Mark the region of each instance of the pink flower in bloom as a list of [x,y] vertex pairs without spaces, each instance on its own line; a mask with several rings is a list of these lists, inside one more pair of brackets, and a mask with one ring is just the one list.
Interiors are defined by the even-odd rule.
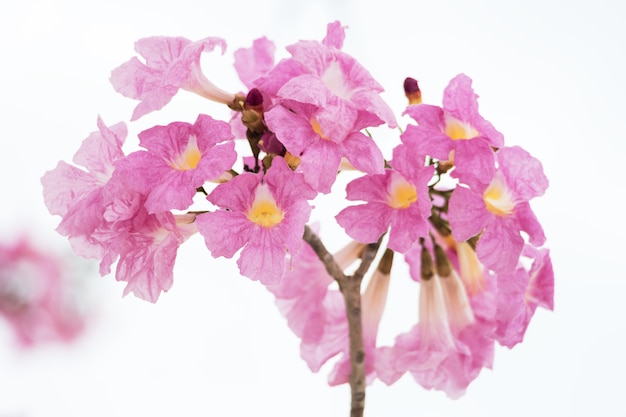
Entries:
[[149,213],[156,213],[176,209],[183,210],[191,205],[197,188],[202,186],[207,181],[216,179],[232,167],[237,158],[234,148],[233,136],[227,123],[215,120],[205,115],[199,115],[194,125],[182,122],[175,122],[165,126],[156,126],[140,133],[140,144],[148,151],[138,151],[116,162],[116,167],[120,174],[120,179],[128,188],[146,195],[145,206]]
[[498,294],[496,318],[497,324],[496,337],[500,344],[511,347],[522,341],[528,325],[538,306],[551,310],[553,309],[554,275],[548,249],[537,249],[527,244],[524,248],[524,255],[534,260],[529,271],[520,265],[514,272],[498,274]]
[[14,331],[20,344],[26,346],[45,341],[69,341],[76,337],[84,328],[84,319],[71,295],[73,289],[70,282],[67,278],[69,265],[65,265],[61,259],[37,249],[26,238],[11,244],[0,244],[0,315],[7,319]]
[[457,187],[452,194],[449,204],[449,219],[455,241],[463,241],[481,233],[476,250],[479,259],[486,267],[498,273],[511,272],[517,264],[525,242],[519,231],[527,232],[532,245],[539,247],[546,241],[543,230],[532,211],[528,202],[531,198],[542,195],[548,186],[548,181],[543,172],[541,163],[520,147],[506,147],[499,150],[496,155],[497,169],[490,182],[484,185],[478,184],[475,188]]
[[121,231],[107,231],[103,236],[112,255],[119,253],[119,259],[116,270],[116,280],[127,282],[123,295],[131,293],[140,298],[153,303],[157,301],[161,292],[167,292],[173,285],[173,270],[178,247],[197,231],[194,221],[196,215],[173,215],[167,212],[147,216],[144,221],[138,228]]
[[77,254],[91,258],[101,258],[103,254],[103,249],[101,244],[90,237],[94,231],[102,221],[105,209],[104,202],[104,188],[110,179],[114,171],[114,162],[124,157],[122,145],[126,137],[127,131],[125,124],[120,123],[108,128],[99,117],[97,123],[99,131],[91,133],[83,142],[73,159],[74,163],[83,166],[86,170],[76,167],[60,161],[55,169],[46,172],[42,179],[44,201],[51,214],[59,215],[63,218],[56,230],[62,235],[68,236],[74,250]]
[[100,260],[100,275],[108,274],[113,263],[119,259],[116,274],[116,280],[129,282],[125,294],[131,291],[141,298],[154,302],[161,290],[166,291],[170,288],[173,264],[178,246],[195,230],[195,226],[187,219],[173,216],[170,212],[149,214],[144,206],[146,196],[123,185],[122,174],[114,169],[114,163],[124,158],[121,148],[127,130],[122,123],[109,128],[98,118],[99,132],[92,133],[83,143],[74,158],[74,162],[85,167],[86,171],[61,161],[55,169],[43,175],[44,200],[51,213],[61,215],[62,219],[57,230],[63,235],[68,236],[74,252],[81,256]]
[[200,95],[206,98],[226,104],[231,104],[235,96],[218,88],[207,79],[202,72],[200,61],[201,54],[205,51],[211,52],[218,46],[224,51],[227,45],[222,38],[210,37],[194,42],[181,37],[151,37],[138,40],[135,44],[135,51],[145,59],[145,64],[135,57],[113,70],[111,74],[111,82],[115,90],[127,97],[140,100],[133,113],[131,120],[135,120],[148,113],[163,108],[181,88]]
[[272,96],[320,107],[325,107],[329,98],[337,98],[341,104],[328,110],[339,120],[361,120],[364,125],[372,127],[386,122],[391,128],[397,125],[392,111],[379,95],[384,90],[354,58],[340,51],[344,36],[344,31],[338,21],[328,25],[327,34],[322,43],[315,41],[301,41],[286,48],[292,54],[292,58],[281,61],[267,76],[257,80],[257,88]]
[[289,255],[293,256],[299,252],[305,225],[312,209],[306,200],[314,198],[316,194],[306,183],[301,175],[293,172],[282,158],[276,156],[266,174],[245,173],[237,176],[228,182],[217,186],[206,199],[222,209],[200,215],[195,219],[199,230],[204,237],[207,246],[214,257],[222,256],[230,258],[243,247],[238,263],[241,274],[253,280],[260,280],[265,286],[279,283],[289,267]]
[[[300,159],[298,171],[303,173],[308,183],[320,192],[328,193],[336,178],[342,157],[345,156],[356,168],[368,173],[381,174],[384,170],[384,162],[383,155],[372,140],[359,131],[359,121],[349,117],[357,115],[341,110],[346,106],[344,102],[335,97],[328,97],[322,106],[283,101],[281,105],[274,107],[264,115],[268,128],[273,131],[289,152]],[[329,92],[321,90],[321,95]]]
[[340,51],[345,34],[339,22],[328,24],[327,35],[322,43],[314,41],[302,41],[287,48],[292,55],[291,59],[281,61],[268,75],[257,80],[255,85],[276,102],[264,115],[267,126],[290,153],[300,159],[298,171],[302,172],[309,183],[320,192],[329,193],[343,156],[356,168],[370,174],[382,174],[384,169],[383,155],[370,138],[361,133],[362,129],[385,122],[395,128],[396,123],[392,112],[379,96],[383,89],[355,59]]
[[491,290],[474,300],[469,300],[464,286],[454,269],[449,269],[445,276],[433,275],[429,278],[423,276],[420,281],[419,322],[408,332],[397,337],[394,346],[380,348],[376,359],[376,371],[380,379],[387,384],[391,384],[398,380],[405,372],[411,373],[415,380],[426,388],[444,390],[452,399],[461,396],[470,382],[476,378],[483,367],[492,367],[494,340],[490,337],[493,331],[492,316],[483,317],[474,313],[482,310],[476,305],[489,302]]
[[471,86],[472,80],[464,74],[460,74],[451,80],[444,93],[443,108],[426,104],[410,105],[405,112],[417,121],[419,126],[409,125],[401,137],[404,142],[416,147],[421,152],[442,161],[453,161],[455,166],[452,176],[463,176],[469,185],[473,186],[477,183],[488,181],[493,173],[493,152],[490,147],[498,148],[503,146],[503,136],[487,121],[478,112],[477,96]]
[[394,169],[387,169],[384,174],[364,176],[349,183],[347,187],[347,200],[364,200],[365,204],[345,208],[336,217],[338,222],[352,238],[365,243],[375,242],[390,227],[389,248],[399,252],[404,252],[410,249],[420,237],[427,237],[428,229],[427,220],[430,216],[431,206],[427,184],[432,179],[433,167],[423,166],[424,157],[417,153],[415,149],[405,145],[394,148],[393,159],[390,164]]

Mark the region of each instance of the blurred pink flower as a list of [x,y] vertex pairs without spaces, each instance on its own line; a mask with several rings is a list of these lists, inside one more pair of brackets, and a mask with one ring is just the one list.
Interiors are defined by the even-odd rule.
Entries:
[[36,248],[31,240],[23,238],[11,243],[0,243],[0,315],[6,319],[15,332],[18,342],[23,346],[29,346],[37,343],[51,341],[71,341],[84,329],[85,318],[78,307],[75,291],[69,278],[73,268],[60,257]]

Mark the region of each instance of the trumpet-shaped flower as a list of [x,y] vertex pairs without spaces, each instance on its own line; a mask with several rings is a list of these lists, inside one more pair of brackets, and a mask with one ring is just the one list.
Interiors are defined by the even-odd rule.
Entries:
[[74,163],[84,167],[84,169],[60,161],[55,169],[46,172],[42,179],[44,201],[51,214],[59,215],[63,218],[57,229],[60,234],[68,236],[75,252],[82,256],[96,258],[101,257],[103,252],[101,244],[90,237],[101,222],[105,211],[103,189],[113,175],[115,161],[124,157],[122,146],[128,130],[123,122],[108,128],[99,117],[96,124],[99,130],[90,134],[83,142],[73,158]]
[[138,151],[116,162],[116,167],[120,174],[120,178],[127,187],[147,196],[145,206],[151,214],[176,209],[184,210],[191,205],[197,188],[202,186],[206,181],[215,180],[232,167],[237,158],[234,148],[233,136],[227,123],[215,120],[205,115],[199,115],[194,125],[182,122],[175,122],[165,126],[156,126],[140,133],[140,145],[148,150]]
[[495,157],[499,167],[489,183],[472,188],[457,187],[450,198],[449,207],[449,218],[455,240],[463,241],[480,234],[476,250],[479,259],[487,267],[497,272],[510,272],[516,267],[524,245],[520,231],[526,232],[529,236],[531,244],[538,247],[546,241],[543,230],[532,211],[528,202],[533,197],[542,195],[548,186],[548,181],[543,172],[541,163],[519,147],[506,147],[499,150]]
[[138,40],[135,44],[135,51],[145,59],[145,63],[134,57],[112,71],[110,80],[115,90],[127,97],[140,100],[133,113],[131,120],[135,120],[148,113],[163,108],[181,88],[200,95],[206,98],[226,104],[231,104],[235,98],[234,94],[229,93],[218,88],[204,76],[200,63],[201,54],[205,51],[209,52],[219,47],[224,51],[227,45],[222,38],[210,37],[194,42],[182,37],[151,37]]
[[333,98],[338,100],[343,104],[328,111],[338,119],[343,120],[362,120],[365,126],[358,126],[356,130],[369,126],[376,126],[386,122],[391,128],[396,126],[395,115],[379,95],[384,89],[371,76],[354,58],[339,50],[343,43],[344,29],[337,21],[327,26],[327,35],[322,42],[314,41],[301,41],[286,48],[293,57],[278,63],[274,69],[257,81],[256,87],[273,96],[315,106],[325,107],[329,99]]
[[125,186],[126,179],[121,171],[115,171],[115,163],[125,159],[121,147],[126,135],[126,125],[119,124],[109,128],[98,118],[99,131],[93,133],[84,141],[74,157],[74,162],[85,167],[87,171],[63,162],[43,176],[44,200],[51,213],[61,215],[62,219],[57,229],[62,234],[68,236],[74,252],[81,256],[100,260],[100,275],[110,274],[111,265],[119,259],[116,272],[117,280],[129,282],[124,294],[132,292],[139,297],[153,302],[157,300],[160,291],[167,291],[171,286],[173,264],[178,246],[195,231],[195,226],[188,221],[178,220],[170,213],[149,214],[145,208],[146,196]]
[[289,257],[299,252],[305,224],[309,217],[311,208],[307,201],[316,195],[300,174],[293,172],[282,158],[276,156],[266,174],[245,173],[235,177],[228,182],[217,186],[206,199],[222,209],[198,215],[196,222],[199,230],[204,237],[207,246],[214,257],[222,256],[230,258],[239,250],[243,248],[238,263],[242,275],[269,285],[279,283],[289,267]]
[[173,270],[178,247],[197,231],[194,222],[195,214],[173,216],[170,212],[165,212],[147,216],[141,226],[134,229],[129,229],[122,233],[106,233],[111,237],[107,241],[109,249],[120,254],[116,270],[116,280],[127,282],[123,295],[132,293],[136,296],[147,301],[156,302],[161,292],[165,292],[172,288],[173,280]]
[[425,388],[442,390],[453,399],[462,396],[469,383],[477,377],[483,367],[491,367],[493,355],[493,341],[490,337],[491,327],[480,321],[474,322],[468,317],[466,299],[457,295],[463,291],[459,279],[452,276],[443,278],[436,275],[429,279],[421,281],[419,308],[419,322],[408,332],[397,337],[394,346],[379,348],[376,360],[376,371],[379,378],[388,385],[398,380],[405,372],[409,372],[419,384]]
[[394,148],[393,159],[390,164],[393,168],[380,175],[367,175],[352,181],[347,187],[347,200],[363,200],[367,203],[345,208],[336,217],[338,222],[352,238],[368,244],[375,241],[390,227],[389,248],[399,252],[404,252],[410,249],[420,237],[425,237],[428,232],[427,220],[430,215],[431,205],[427,184],[432,179],[433,167],[424,167],[422,155],[417,154],[415,149],[404,144]]
[[373,141],[355,128],[358,124],[357,120],[350,117],[358,115],[342,111],[345,107],[345,103],[337,98],[327,97],[324,107],[285,101],[280,105],[274,107],[264,115],[268,127],[292,155],[297,156],[300,161],[297,170],[303,173],[307,182],[319,192],[328,193],[337,176],[341,160],[345,156],[354,167],[370,174],[381,174],[384,169],[383,155]]
[[494,168],[492,147],[497,148],[503,146],[503,136],[487,121],[478,112],[477,96],[471,86],[472,80],[464,74],[460,74],[451,80],[444,93],[443,108],[425,104],[409,105],[405,112],[418,122],[419,126],[409,125],[401,137],[403,141],[417,148],[421,152],[442,161],[449,161],[454,163],[455,169],[452,173],[453,177],[463,176],[468,185],[474,186],[478,183],[488,182],[493,174]]

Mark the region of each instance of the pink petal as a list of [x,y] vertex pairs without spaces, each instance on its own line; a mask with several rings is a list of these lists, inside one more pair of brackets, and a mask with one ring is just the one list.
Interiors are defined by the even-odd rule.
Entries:
[[348,26],[342,26],[338,20],[327,25],[327,33],[325,38],[323,39],[322,44],[328,47],[332,47],[337,49],[341,49],[345,38],[345,30]]
[[336,216],[336,220],[341,227],[345,229],[346,233],[355,240],[365,243],[369,243],[376,242],[379,238],[389,227],[391,211],[389,207],[385,204],[369,202],[371,203],[355,206],[351,206],[344,209]]
[[234,66],[238,74],[240,79],[248,89],[255,87],[255,80],[267,74],[274,66],[274,60],[275,46],[273,42],[264,37],[252,41],[254,42],[251,48],[241,48],[234,52]]
[[354,132],[348,136],[341,144],[342,151],[346,157],[354,167],[361,171],[371,174],[384,174],[384,159],[381,152],[372,139],[360,132]]
[[232,258],[237,251],[247,244],[251,237],[252,231],[250,227],[250,222],[243,213],[221,211],[211,212],[198,215],[196,219],[196,224],[199,232],[204,237],[205,243],[210,252],[213,257],[220,257]]
[[492,222],[486,227],[484,232],[481,236],[476,247],[476,252],[479,259],[486,267],[497,272],[502,272],[511,271],[516,267],[524,245],[524,242],[512,220],[504,218],[494,218]]
[[528,201],[534,197],[541,196],[548,187],[548,179],[544,176],[542,165],[540,161],[533,157],[528,152],[517,146],[512,147],[505,147],[499,150],[497,154],[497,158],[508,187],[513,191],[514,197],[520,201]]
[[454,239],[458,241],[464,241],[480,233],[490,222],[492,216],[486,209],[485,204],[481,196],[466,188],[458,186],[453,192],[449,202],[449,219]]

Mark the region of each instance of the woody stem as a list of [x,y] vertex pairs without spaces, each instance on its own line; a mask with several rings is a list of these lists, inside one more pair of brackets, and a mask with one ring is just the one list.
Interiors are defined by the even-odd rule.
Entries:
[[325,247],[321,239],[306,225],[303,239],[311,246],[325,266],[327,271],[338,283],[345,301],[349,333],[349,345],[351,370],[350,374],[351,402],[351,410],[350,417],[362,417],[364,412],[366,383],[365,358],[361,313],[361,283],[365,274],[373,261],[380,245],[381,241],[366,246],[361,255],[361,263],[353,275],[346,276],[336,262],[333,256]]

